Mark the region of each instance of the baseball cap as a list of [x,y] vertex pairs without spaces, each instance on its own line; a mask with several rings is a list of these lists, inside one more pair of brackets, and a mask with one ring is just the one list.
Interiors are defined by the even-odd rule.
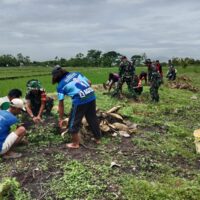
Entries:
[[145,62],[145,64],[151,63],[151,59],[146,59]]
[[11,100],[10,105],[12,107],[19,108],[24,111],[26,111],[26,109],[25,109],[23,100],[22,100],[18,98],[15,98]]
[[62,69],[60,65],[56,65],[56,67],[55,65],[52,71],[52,76],[57,75],[61,69]]

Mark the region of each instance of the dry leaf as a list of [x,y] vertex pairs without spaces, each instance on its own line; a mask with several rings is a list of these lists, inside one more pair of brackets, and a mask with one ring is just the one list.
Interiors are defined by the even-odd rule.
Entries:
[[128,131],[129,128],[127,128],[129,127],[121,123],[116,122],[112,124],[115,128],[116,129],[123,131]]
[[128,138],[130,137],[130,133],[129,135],[126,131],[119,131],[120,136],[122,136]]
[[116,163],[117,162],[111,162],[110,168],[113,168],[114,166],[117,167],[121,167],[121,165]]
[[114,113],[106,113],[109,115],[113,117],[122,121],[123,121],[123,119],[121,115]]
[[109,125],[104,124],[100,125],[100,127],[101,131],[106,132],[110,131],[110,127],[108,126]]
[[112,108],[105,113],[112,113],[117,111],[122,107],[120,106],[116,106]]

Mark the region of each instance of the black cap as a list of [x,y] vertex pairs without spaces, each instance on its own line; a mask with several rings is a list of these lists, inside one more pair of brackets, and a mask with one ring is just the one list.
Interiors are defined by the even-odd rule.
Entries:
[[145,64],[152,63],[151,60],[152,59],[146,59],[145,62]]
[[57,75],[60,71],[62,69],[60,65],[56,65],[56,67],[55,65],[52,71],[52,76]]

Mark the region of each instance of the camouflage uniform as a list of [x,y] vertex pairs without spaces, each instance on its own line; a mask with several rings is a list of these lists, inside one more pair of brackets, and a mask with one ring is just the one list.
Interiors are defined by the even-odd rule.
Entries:
[[117,96],[121,93],[123,84],[125,82],[127,83],[128,89],[132,96],[135,98],[137,97],[137,95],[134,89],[134,85],[133,78],[135,71],[135,69],[133,65],[127,60],[120,62],[119,71],[119,75],[120,77],[117,88],[114,93],[113,96]]
[[169,68],[166,78],[167,76],[168,80],[175,80],[176,78],[176,70],[174,66],[170,61],[169,63]]
[[157,68],[153,67],[152,70],[150,82],[150,93],[152,100],[152,101],[157,102],[159,102],[159,97],[158,90],[162,82],[162,79],[160,73],[155,69]]

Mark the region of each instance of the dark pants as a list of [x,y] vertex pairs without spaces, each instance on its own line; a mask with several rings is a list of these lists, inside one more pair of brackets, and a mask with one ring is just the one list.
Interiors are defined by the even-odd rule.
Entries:
[[96,101],[94,100],[90,102],[85,104],[79,105],[72,105],[69,121],[68,127],[69,129],[69,133],[73,134],[78,133],[81,127],[82,123],[82,119],[85,115],[85,117],[91,129],[93,134],[96,139],[100,139],[101,135],[101,130],[100,132],[99,123],[96,114]]
[[148,71],[148,82],[150,82],[151,81],[152,71]]
[[139,88],[135,88],[135,91],[137,95],[141,95],[142,91],[143,91],[143,87],[137,87]]
[[150,88],[150,92],[152,100],[152,101],[159,102],[159,95],[158,91],[159,87],[157,87],[151,86]]

